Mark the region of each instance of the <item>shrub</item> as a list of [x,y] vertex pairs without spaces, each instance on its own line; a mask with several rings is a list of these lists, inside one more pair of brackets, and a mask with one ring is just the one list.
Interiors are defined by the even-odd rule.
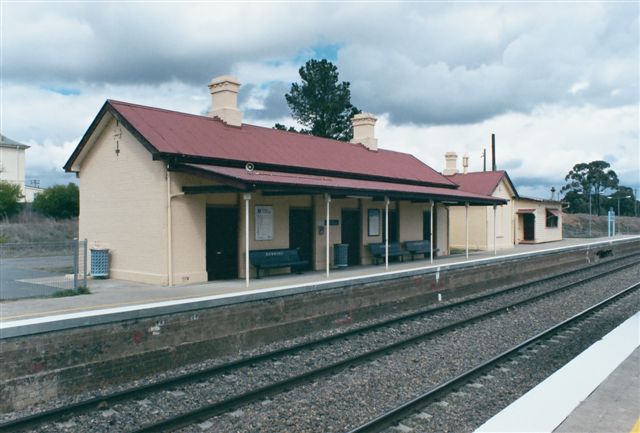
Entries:
[[79,191],[77,185],[70,183],[67,185],[56,185],[46,189],[35,197],[33,204],[33,209],[47,216],[58,219],[67,219],[77,217],[79,213]]
[[23,197],[20,186],[3,180],[4,181],[0,181],[0,216],[2,217],[9,218],[15,215],[20,211],[21,207],[20,201]]

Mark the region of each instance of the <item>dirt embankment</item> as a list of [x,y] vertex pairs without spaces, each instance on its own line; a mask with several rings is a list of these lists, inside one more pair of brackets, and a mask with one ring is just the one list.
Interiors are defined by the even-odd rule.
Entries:
[[[563,214],[563,237],[568,238],[585,237],[589,236],[589,214]],[[616,220],[616,233],[629,234],[640,234],[640,217],[618,217]],[[591,215],[591,231],[593,237],[607,236],[607,216],[601,216]]]

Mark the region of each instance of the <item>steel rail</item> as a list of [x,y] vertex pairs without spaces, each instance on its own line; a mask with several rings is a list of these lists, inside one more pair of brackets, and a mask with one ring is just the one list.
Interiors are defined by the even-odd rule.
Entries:
[[245,393],[210,404],[205,405],[190,411],[148,424],[133,432],[138,433],[161,432],[173,431],[224,413],[243,405],[260,400],[324,376],[330,375],[349,367],[361,364],[403,348],[409,345],[464,327],[481,320],[507,312],[513,308],[532,303],[539,300],[562,292],[577,286],[605,276],[617,270],[609,270],[598,275],[591,276],[579,281],[573,282],[560,287],[508,305],[455,322],[443,326],[421,334],[406,338],[364,353],[350,357],[334,363],[254,389]]
[[348,433],[367,433],[378,432],[393,425],[450,392],[501,364],[527,347],[546,339],[567,327],[587,318],[597,311],[619,300],[640,288],[640,281],[594,305],[557,324],[496,356],[437,386],[417,397],[379,416],[374,419],[347,432]]
[[[571,271],[520,284],[496,291],[467,298],[463,300],[421,310],[398,316],[318,339],[300,343],[288,347],[267,352],[247,358],[222,364],[195,372],[188,373],[141,386],[120,391],[107,395],[94,397],[78,402],[19,418],[0,423],[0,432],[19,431],[50,421],[64,418],[96,409],[106,404],[110,405],[169,388],[187,383],[194,382],[246,366],[274,358],[284,356],[364,332],[367,332],[405,321],[413,320],[420,317],[442,311],[457,308],[496,297],[513,292],[524,290],[532,286],[563,278],[576,272],[587,272],[612,263],[640,255],[640,253],[633,253],[611,260],[600,262],[590,267]],[[631,262],[570,284],[579,284],[634,266],[640,262]]]

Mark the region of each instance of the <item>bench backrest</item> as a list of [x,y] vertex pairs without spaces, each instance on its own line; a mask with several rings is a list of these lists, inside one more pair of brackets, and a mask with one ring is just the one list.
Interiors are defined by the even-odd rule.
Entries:
[[268,250],[255,250],[249,252],[250,262],[255,266],[275,265],[280,264],[300,262],[300,258],[298,249],[272,249]]
[[[385,256],[385,243],[372,243],[368,245],[372,254],[378,256],[378,255]],[[401,245],[397,242],[389,242],[389,254],[393,255],[402,253]]]
[[430,247],[430,240],[419,240],[415,241],[406,241],[405,244],[405,248],[409,251],[413,252],[418,251],[429,251]]

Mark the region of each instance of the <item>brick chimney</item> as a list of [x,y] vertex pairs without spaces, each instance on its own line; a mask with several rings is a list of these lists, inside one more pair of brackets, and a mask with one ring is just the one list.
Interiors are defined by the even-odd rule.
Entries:
[[353,137],[351,140],[352,143],[360,143],[372,151],[377,151],[377,140],[375,137],[374,127],[377,120],[372,113],[360,113],[352,117],[353,133]]
[[211,96],[211,110],[209,114],[210,117],[217,117],[229,125],[238,126],[242,126],[242,112],[237,109],[237,95],[240,87],[240,83],[237,78],[229,75],[225,75],[213,79],[208,86]]
[[458,173],[457,164],[457,159],[458,155],[454,152],[446,152],[445,155],[445,161],[446,163],[445,168],[442,173],[444,174],[442,175],[453,175]]

